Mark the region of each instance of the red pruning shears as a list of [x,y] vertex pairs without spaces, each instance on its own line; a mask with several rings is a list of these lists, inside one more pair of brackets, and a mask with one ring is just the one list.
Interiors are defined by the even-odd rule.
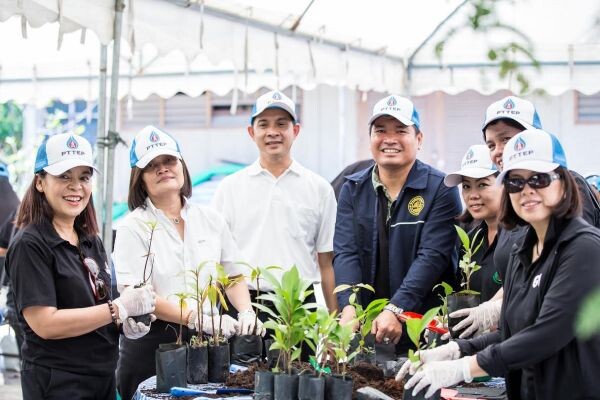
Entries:
[[[449,333],[447,329],[442,327],[438,321],[434,319],[428,324],[427,329],[432,332],[440,334],[444,334]],[[424,315],[414,312],[406,311],[398,315],[400,321],[404,322],[408,319],[421,319]]]

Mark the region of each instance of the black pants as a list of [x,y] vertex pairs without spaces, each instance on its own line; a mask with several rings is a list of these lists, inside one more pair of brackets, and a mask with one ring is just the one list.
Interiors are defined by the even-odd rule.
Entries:
[[[151,326],[150,332],[141,338],[133,340],[128,339],[122,335],[120,339],[120,350],[119,359],[117,367],[117,388],[123,400],[129,400],[134,396],[139,384],[150,377],[156,375],[155,352],[158,348],[159,344],[175,342],[179,329],[179,325],[174,323],[168,323],[157,319]],[[188,343],[193,331],[184,326],[183,329],[183,340]]]
[[53,368],[44,367],[22,360],[21,383],[23,395],[23,400],[63,400],[67,399],[88,400],[115,400],[116,396],[115,377],[113,373],[103,376],[84,375]]
[[[303,342],[302,344],[301,361],[309,361],[309,355],[313,353],[309,346]],[[237,311],[229,301],[229,299],[226,299],[228,307],[228,311],[225,313],[237,319]],[[260,294],[264,294],[269,292],[258,292],[255,290],[249,290],[252,304],[257,302],[256,297]],[[258,312],[258,317],[263,323],[272,317],[268,313],[261,311]],[[277,314],[277,311],[273,304],[269,301],[261,301],[259,302]],[[264,345],[264,339],[271,339],[271,331],[267,331],[267,332],[263,339],[263,356],[266,356],[267,349]],[[306,298],[304,303],[316,303],[316,298],[313,293]]]

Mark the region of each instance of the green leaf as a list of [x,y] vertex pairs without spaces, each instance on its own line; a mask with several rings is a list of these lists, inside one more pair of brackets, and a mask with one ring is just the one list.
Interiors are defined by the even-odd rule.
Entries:
[[356,293],[352,293],[349,297],[349,303],[351,304],[355,304],[356,302]]
[[463,248],[467,251],[470,247],[470,240],[468,234],[466,233],[464,229],[457,225],[455,225],[455,228],[457,232]]
[[588,339],[594,335],[598,334],[600,331],[600,314],[598,311],[600,308],[600,289],[598,289],[587,297],[584,300],[580,308],[576,317],[576,324],[575,328],[577,336],[584,340]]
[[358,283],[358,284],[354,285],[359,288],[368,290],[374,293],[375,293],[375,290],[371,285],[362,283]]
[[341,284],[343,285],[338,285],[333,291],[334,294],[337,293],[347,290],[351,288],[351,285],[345,284]]

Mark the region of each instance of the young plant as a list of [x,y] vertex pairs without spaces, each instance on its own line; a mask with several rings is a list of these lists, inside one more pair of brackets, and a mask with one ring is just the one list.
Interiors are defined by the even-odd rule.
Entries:
[[[331,339],[334,354],[336,359],[337,373],[342,375],[343,379],[345,379],[348,364],[360,351],[358,348],[349,354],[351,342],[354,336],[354,332],[352,324],[337,324]],[[340,364],[342,368],[340,372]]]
[[[281,268],[277,266],[259,267],[253,267],[249,264],[245,262],[238,262],[238,264],[244,265],[250,269],[250,274],[248,277],[250,280],[255,282],[256,286],[256,292],[260,294],[260,281],[264,270],[268,270],[281,269]],[[261,300],[257,298],[257,302],[252,304],[254,308],[255,316],[253,336],[257,334],[258,317],[259,311],[256,304],[261,304]]]
[[183,313],[186,303],[186,299],[188,298],[188,294],[186,293],[176,293],[172,295],[178,297],[178,303],[180,311],[179,333],[177,334],[176,345],[181,346],[183,343]]
[[455,228],[458,234],[463,252],[463,255],[459,262],[459,269],[460,267],[462,277],[461,288],[465,288],[456,294],[473,295],[477,295],[480,293],[470,289],[470,281],[472,274],[481,269],[481,266],[471,259],[479,249],[483,242],[483,237],[477,242],[481,230],[477,231],[471,241],[466,231],[455,224]]
[[422,345],[421,338],[426,328],[439,312],[440,307],[436,307],[427,311],[422,318],[410,318],[406,320],[406,325],[407,333],[411,341],[415,346],[415,350],[409,348],[408,357],[413,364],[421,364],[420,353],[423,350],[427,348],[433,348],[435,344],[429,345],[431,346]]
[[288,374],[292,374],[292,362],[300,357],[301,351],[300,344],[304,338],[305,328],[302,323],[305,319],[310,309],[317,308],[315,303],[304,304],[305,300],[314,291],[307,289],[312,285],[308,281],[301,279],[297,267],[293,266],[290,270],[286,271],[279,280],[267,271],[263,271],[263,275],[273,288],[273,292],[260,295],[257,299],[270,301],[275,308],[276,312],[261,304],[255,304],[258,309],[268,314],[271,318],[263,326],[274,331],[272,335],[274,341],[269,350],[280,349],[280,354],[274,372],[279,372],[278,366],[282,363]]
[[358,294],[361,289],[369,290],[374,293],[375,291],[372,285],[360,283],[359,284],[351,285],[343,284],[338,286],[334,289],[334,293],[341,292],[347,290],[351,290],[352,292],[349,297],[349,302],[355,309],[356,316],[355,319],[359,324],[359,342],[358,347],[359,353],[366,353],[374,351],[365,347],[366,336],[371,332],[373,320],[382,312],[384,307],[389,303],[389,299],[376,299],[372,301],[364,308],[362,306],[357,300]]
[[444,295],[439,294],[438,297],[442,300],[442,304],[440,307],[439,313],[440,321],[443,327],[448,327],[448,313],[449,315],[448,306],[448,297],[455,292],[452,286],[445,282],[441,282],[441,283],[434,286],[433,290],[439,287],[443,287]]
[[206,301],[207,293],[206,286],[201,283],[201,272],[204,267],[210,261],[204,261],[195,268],[187,271],[188,275],[192,278],[188,285],[189,290],[188,297],[194,300],[196,304],[196,314],[199,320],[199,325],[198,336],[193,336],[190,340],[190,345],[193,347],[198,347],[205,344],[203,331],[201,327],[203,326],[203,306],[205,299]]
[[[206,296],[211,306],[210,312],[213,336],[211,342],[215,345],[227,342],[222,336],[222,320],[223,310],[228,311],[228,307],[223,292],[228,288],[239,281],[239,278],[232,279],[225,273],[224,268],[221,264],[217,264],[216,269],[217,273],[215,278],[212,274],[206,287]],[[214,309],[219,305],[220,305],[218,313],[219,317],[219,324],[218,329],[215,329],[214,322]]]
[[144,254],[145,260],[143,272],[143,281],[136,285],[135,284],[135,288],[141,287],[148,283],[152,275],[154,263],[154,254],[152,251],[152,246],[154,234],[157,229],[158,225],[158,221],[139,221],[149,229],[149,235],[148,246],[146,254]]
[[323,308],[319,308],[307,314],[303,323],[305,331],[305,341],[315,355],[310,357],[311,363],[320,378],[326,368],[327,356],[328,350],[335,332],[339,324],[336,318],[336,312],[328,313],[327,309]]

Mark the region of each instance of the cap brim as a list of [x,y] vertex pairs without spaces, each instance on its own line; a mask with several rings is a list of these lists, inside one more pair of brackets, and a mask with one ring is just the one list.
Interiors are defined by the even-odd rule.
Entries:
[[478,179],[486,177],[492,175],[499,171],[483,168],[467,168],[452,173],[446,176],[444,180],[445,185],[450,187],[459,185],[462,181],[463,177],[468,177]]
[[146,154],[139,160],[136,162],[135,166],[139,168],[145,168],[150,161],[158,156],[163,155],[170,155],[176,157],[181,160],[182,158],[180,153],[176,151],[167,149],[155,149],[157,150],[151,151]]
[[532,171],[542,173],[547,173],[553,171],[561,165],[557,163],[551,163],[546,161],[530,160],[523,160],[525,161],[515,163],[504,169],[499,175],[496,180],[496,185],[501,185],[505,177],[508,172],[513,170],[520,169]]
[[394,113],[385,112],[387,113],[382,113],[374,114],[369,120],[367,126],[371,126],[376,119],[383,116],[390,116],[396,119],[402,123],[407,126],[410,126],[415,125],[413,121],[404,117],[403,115],[393,114]]
[[275,108],[281,109],[289,113],[295,122],[297,119],[294,109],[293,111],[286,103],[280,102],[273,102],[266,107],[260,110],[258,110],[253,114],[251,115],[251,119],[253,119],[259,115],[263,112],[268,109]]
[[501,119],[509,119],[514,121],[520,124],[524,127],[525,130],[530,129],[537,129],[530,124],[518,118],[512,117],[513,116],[501,115],[503,116],[498,116],[485,121],[483,125],[482,130],[485,134],[485,129],[486,129],[488,125],[494,121]]
[[71,169],[76,167],[83,166],[89,167],[93,169],[98,173],[100,172],[95,166],[90,163],[80,159],[69,159],[67,160],[60,161],[48,166],[43,168],[48,174],[56,176],[61,174]]

